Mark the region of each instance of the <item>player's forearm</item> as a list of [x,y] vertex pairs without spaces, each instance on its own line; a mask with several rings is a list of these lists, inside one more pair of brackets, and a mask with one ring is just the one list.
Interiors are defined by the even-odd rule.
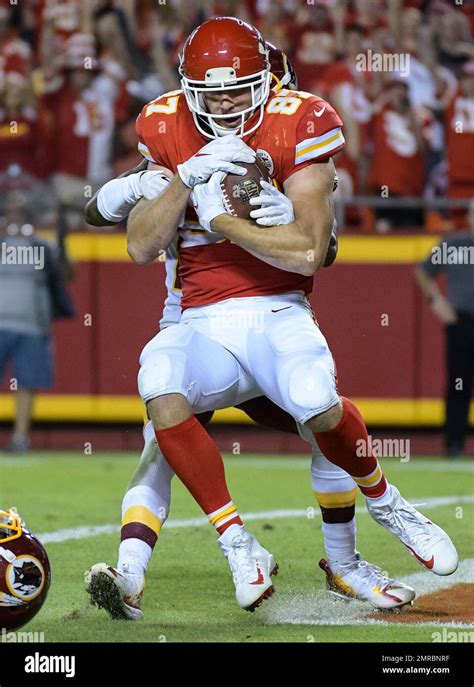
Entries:
[[424,296],[428,301],[432,302],[438,298],[441,294],[439,289],[434,279],[432,279],[420,265],[415,268],[415,277],[419,287],[421,291]]
[[166,250],[174,238],[179,224],[188,202],[191,191],[177,175],[171,182],[165,192],[153,200],[141,200],[130,213],[127,230],[128,252],[133,261],[139,264],[147,264],[159,257],[162,251]]
[[111,221],[104,218],[99,211],[97,205],[97,199],[98,191],[91,199],[86,206],[84,213],[85,219],[88,224],[94,226],[98,227],[105,226],[115,226],[116,222]]
[[324,262],[326,254],[333,222],[328,220],[329,231],[324,230],[320,239],[318,235],[322,232],[317,232],[317,236],[308,236],[297,222],[273,227],[262,227],[249,220],[237,218],[224,213],[215,218],[211,223],[212,229],[226,237],[266,263],[283,270],[310,276],[314,274]]

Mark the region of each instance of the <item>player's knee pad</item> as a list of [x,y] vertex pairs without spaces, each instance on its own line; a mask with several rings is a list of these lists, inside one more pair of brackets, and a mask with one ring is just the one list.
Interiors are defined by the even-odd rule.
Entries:
[[315,415],[326,411],[338,402],[338,397],[333,370],[332,361],[325,358],[317,358],[311,353],[301,353],[287,359],[279,371],[279,384],[283,391],[283,396],[287,395],[289,407],[293,409],[292,413],[302,424]]

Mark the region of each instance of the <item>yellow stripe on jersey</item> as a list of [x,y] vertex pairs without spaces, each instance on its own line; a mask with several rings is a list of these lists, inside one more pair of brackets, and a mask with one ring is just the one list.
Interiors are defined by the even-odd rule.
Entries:
[[297,164],[330,152],[336,149],[345,143],[344,137],[340,128],[334,129],[320,137],[316,137],[311,139],[307,139],[296,146],[295,162]]
[[141,155],[151,162],[155,163],[155,161],[151,154],[151,153],[148,147],[144,144],[140,142],[139,142],[137,147]]
[[157,516],[144,506],[132,506],[127,509],[122,520],[122,526],[132,523],[140,523],[145,525],[155,532],[158,536],[162,526],[161,522]]
[[344,508],[353,506],[355,503],[357,491],[355,487],[354,489],[342,492],[331,493],[315,492],[314,493],[319,505],[324,508]]

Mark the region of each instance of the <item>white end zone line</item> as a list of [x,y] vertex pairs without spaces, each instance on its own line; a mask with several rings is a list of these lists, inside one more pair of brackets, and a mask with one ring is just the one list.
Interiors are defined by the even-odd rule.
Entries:
[[[43,544],[60,543],[103,535],[116,534],[121,530],[120,525],[107,524],[105,525],[95,525],[64,529],[43,533],[37,535]],[[464,496],[430,497],[411,499],[410,502],[421,510],[425,509],[470,503],[474,503],[474,496]],[[293,509],[278,510],[243,513],[242,517],[244,521],[254,521],[270,519],[301,518],[308,518],[307,510]],[[165,523],[165,528],[177,528],[194,527],[208,525],[208,519],[203,517],[183,519],[170,519]],[[357,514],[369,514],[364,506],[359,506],[355,508]],[[320,511],[314,507],[314,517],[320,517]]]
[[[322,590],[318,590],[311,594],[279,594],[278,604],[263,606],[258,617],[266,624],[285,624],[327,626],[344,626],[377,625],[402,627],[427,627],[440,626],[448,628],[469,628],[474,631],[474,624],[445,621],[437,621],[404,623],[384,620],[384,614],[380,612],[380,620],[372,617],[378,612],[362,601],[353,600],[347,602],[333,598]],[[458,569],[454,574],[446,577],[437,576],[427,571],[416,572],[400,579],[401,581],[415,588],[418,598],[424,595],[462,583],[474,583],[474,557],[460,562]]]

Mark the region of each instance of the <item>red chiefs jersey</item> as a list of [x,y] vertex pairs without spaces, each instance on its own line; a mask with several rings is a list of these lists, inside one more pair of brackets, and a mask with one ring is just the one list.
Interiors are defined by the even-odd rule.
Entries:
[[[0,171],[5,171],[10,165],[15,163],[21,166],[24,171],[34,176],[40,176],[40,166],[37,153],[38,143],[38,123],[36,119],[34,111],[30,112],[27,111],[17,115],[14,119],[0,112]],[[11,125],[14,121],[15,126]]]
[[459,90],[451,101],[445,113],[445,131],[447,147],[447,157],[449,165],[449,185],[465,185],[472,188],[474,181],[474,99],[465,97]]
[[50,122],[51,157],[54,171],[80,178],[86,178],[93,182],[102,182],[111,175],[110,159],[110,150],[114,124],[113,111],[113,95],[105,93],[102,97],[95,80],[90,87],[80,93],[73,89],[65,82],[57,92],[42,96],[41,107],[51,113]]
[[[182,290],[182,308],[201,306],[231,298],[270,295],[300,290],[308,293],[312,290],[313,278],[279,269],[264,262],[217,233],[200,230],[193,212],[187,211],[185,227],[179,230],[179,265],[178,276]],[[264,118],[259,128],[244,141],[263,156],[272,177],[280,188],[292,174],[313,163],[324,161],[343,148],[344,140],[341,130],[342,122],[331,106],[320,98],[304,92],[284,90],[272,95],[266,105]],[[197,130],[182,91],[174,91],[161,96],[144,107],[137,120],[136,129],[139,139],[138,149],[145,158],[176,173],[177,165],[186,161],[208,142]]]
[[387,105],[373,117],[374,153],[370,175],[369,184],[377,189],[383,186],[387,186],[390,194],[404,196],[421,195],[424,189],[425,177],[424,160],[422,152],[419,147],[415,134],[412,130],[406,117]]

